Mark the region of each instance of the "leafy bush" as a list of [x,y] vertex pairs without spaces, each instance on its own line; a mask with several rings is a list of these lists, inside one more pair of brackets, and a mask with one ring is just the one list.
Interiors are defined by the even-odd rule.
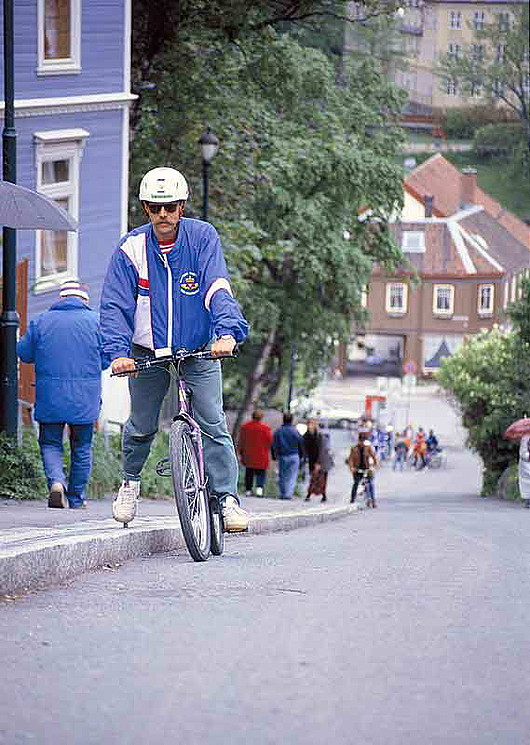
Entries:
[[489,124],[476,130],[474,137],[474,149],[477,154],[482,157],[500,156],[505,158],[512,157],[519,147],[524,138],[523,128],[520,124],[512,123],[505,123],[503,124]]
[[0,498],[34,499],[44,495],[47,490],[47,486],[41,461],[39,448],[37,440],[33,432],[23,432],[21,446],[18,446],[14,439],[0,432]]
[[87,495],[92,498],[100,498],[110,493],[118,488],[121,482],[121,474],[122,470],[121,461],[121,436],[117,434],[107,436],[97,431],[94,436],[93,445],[93,462],[91,474],[87,489]]
[[530,277],[521,282],[521,299],[507,308],[514,328],[508,332],[495,328],[481,333],[466,342],[454,356],[443,361],[437,378],[442,387],[448,390],[459,408],[467,435],[468,444],[480,455],[483,463],[483,475],[482,494],[486,496],[496,494],[500,476],[518,457],[518,445],[504,439],[503,434],[509,424],[530,411],[530,379],[528,375],[530,364]]
[[506,112],[500,109],[495,109],[489,106],[470,106],[444,110],[440,116],[440,125],[449,138],[458,139],[472,139],[476,130],[489,124],[497,124],[508,121]]

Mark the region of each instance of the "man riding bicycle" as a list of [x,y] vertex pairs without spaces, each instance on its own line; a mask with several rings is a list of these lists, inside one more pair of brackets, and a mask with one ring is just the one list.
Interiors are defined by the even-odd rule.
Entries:
[[[219,237],[214,227],[207,222],[183,217],[189,193],[186,178],[174,168],[154,168],[143,176],[138,195],[149,222],[124,235],[111,259],[103,285],[100,315],[104,351],[110,356],[112,373],[134,371],[134,357],[164,357],[179,349],[195,350],[210,345],[213,356],[230,355],[235,346],[246,338],[249,328],[233,295]],[[217,495],[222,506],[225,529],[230,532],[244,531],[248,526],[248,515],[239,505],[237,494],[238,462],[223,410],[220,360],[187,359],[183,365],[183,376],[192,393],[194,416],[202,429],[206,472],[211,493]],[[140,475],[157,431],[160,409],[170,382],[168,369],[154,367],[129,379],[131,414],[124,427],[122,448],[123,480],[113,504],[113,516],[118,522],[128,523],[135,517],[140,489]]]
[[350,502],[354,503],[356,499],[357,491],[360,482],[366,475],[367,483],[367,489],[372,505],[376,508],[374,484],[374,471],[378,462],[376,453],[368,438],[369,432],[360,431],[358,437],[358,443],[351,448],[349,456],[346,462],[349,467],[354,479],[352,487]]

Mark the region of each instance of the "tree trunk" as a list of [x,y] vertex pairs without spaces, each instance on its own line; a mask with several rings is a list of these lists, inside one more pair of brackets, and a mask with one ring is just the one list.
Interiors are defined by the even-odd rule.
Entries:
[[232,437],[236,442],[239,429],[243,421],[247,419],[256,405],[263,387],[263,381],[267,363],[270,357],[275,342],[278,325],[277,323],[272,326],[264,343],[262,344],[253,369],[251,374],[250,374],[244,399],[237,416],[232,432]]

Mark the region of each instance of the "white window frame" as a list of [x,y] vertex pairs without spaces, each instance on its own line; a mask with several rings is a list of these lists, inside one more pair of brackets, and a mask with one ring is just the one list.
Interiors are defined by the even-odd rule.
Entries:
[[70,17],[71,21],[70,32],[70,53],[69,57],[62,59],[45,59],[45,52],[44,27],[45,19],[45,0],[37,0],[37,18],[38,22],[37,31],[37,75],[49,75],[81,73],[81,0],[69,0],[70,4]]
[[474,30],[483,30],[485,23],[485,11],[475,11],[473,19],[473,26]]
[[[489,283],[487,284],[479,284],[478,288],[477,305],[478,314],[481,316],[492,316],[494,312],[494,306],[495,288],[493,283]],[[487,290],[489,290],[489,302],[487,306],[483,304],[483,298],[482,293]]]
[[[408,285],[403,282],[386,282],[385,305],[385,309],[388,314],[393,315],[405,315],[408,310]],[[392,306],[391,303],[393,291],[398,288],[401,292],[401,297],[402,301],[400,307]]]
[[[37,132],[34,135],[36,146],[36,190],[53,199],[69,199],[69,212],[77,221],[79,216],[79,199],[80,165],[86,138],[90,135],[85,129],[71,129]],[[55,288],[66,279],[77,278],[78,274],[78,231],[67,231],[67,266],[65,271],[44,275],[41,271],[43,230],[36,230],[35,256],[35,280],[34,291],[36,295]],[[69,177],[68,181],[55,184],[42,184],[42,167],[44,163],[57,160],[67,160],[69,164]]]
[[404,230],[402,234],[402,239],[401,246],[403,253],[409,253],[420,254],[425,253],[425,235],[423,231],[410,231]]
[[461,30],[462,26],[462,13],[459,11],[449,11],[449,28],[453,30]]
[[459,60],[461,55],[461,45],[451,41],[448,45],[448,55],[451,59],[455,60]]
[[446,91],[447,95],[457,95],[458,93],[458,87],[457,80],[454,78],[447,78],[446,83]]
[[502,11],[504,12],[499,12],[498,17],[498,25],[499,31],[509,31],[511,27],[512,23],[511,18],[511,13],[506,11]]
[[[453,284],[433,284],[433,314],[437,316],[451,316],[454,312],[454,307],[455,289]],[[445,309],[438,306],[439,293],[442,291],[449,291],[449,308]]]

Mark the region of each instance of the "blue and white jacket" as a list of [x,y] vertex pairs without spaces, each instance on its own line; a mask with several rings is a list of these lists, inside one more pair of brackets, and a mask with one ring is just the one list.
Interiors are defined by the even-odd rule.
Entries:
[[150,223],[135,229],[123,237],[111,259],[103,285],[100,314],[104,350],[111,359],[131,356],[131,342],[153,350],[156,356],[164,356],[178,349],[196,350],[223,334],[232,334],[238,343],[244,340],[248,333],[248,325],[233,295],[219,237],[214,227],[210,223],[188,218],[181,218],[175,247],[167,254],[162,253],[153,229]]

